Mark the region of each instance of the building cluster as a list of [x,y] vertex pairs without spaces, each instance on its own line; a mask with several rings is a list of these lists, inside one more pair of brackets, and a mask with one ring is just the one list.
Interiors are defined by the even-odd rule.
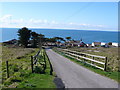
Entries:
[[119,47],[120,45],[119,43],[111,42],[107,43],[101,42],[93,42],[90,44],[86,44],[86,43],[82,41],[78,41],[73,40],[69,41],[68,41],[64,43],[57,42],[55,43],[48,42],[50,43],[45,44],[45,46],[52,46],[65,47],[107,47],[105,48],[112,47]]
[[[52,46],[65,47],[76,47],[74,46],[81,47],[119,47],[120,45],[119,43],[111,42],[107,43],[101,42],[94,42],[91,44],[87,44],[84,42],[80,40],[70,40],[63,43],[61,42],[53,42],[55,43],[51,42],[46,42],[42,45],[47,46]],[[18,45],[18,41],[19,40],[14,39],[10,40],[2,43],[9,44]]]

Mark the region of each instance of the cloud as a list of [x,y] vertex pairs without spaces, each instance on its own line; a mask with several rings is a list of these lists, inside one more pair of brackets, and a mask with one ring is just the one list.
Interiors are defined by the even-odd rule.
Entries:
[[[10,27],[15,28],[20,28],[25,26],[29,28],[52,28],[56,29],[54,28],[59,29],[77,29],[81,30],[79,29],[86,30],[90,29],[93,30],[109,30],[114,28],[109,28],[108,26],[102,25],[93,25],[86,23],[82,23],[70,22],[66,23],[60,22],[56,22],[55,20],[49,21],[46,19],[42,20],[40,19],[36,19],[32,18],[28,20],[22,18],[18,19],[13,19],[15,18],[11,15],[5,15],[1,17],[0,18],[0,25],[1,25],[0,27],[5,27],[12,28]],[[117,28],[116,29],[117,31]]]
[[4,15],[4,16],[0,18],[0,20],[7,20],[11,18],[13,16],[11,15]]
[[90,24],[79,24],[82,26],[90,26]]
[[9,23],[12,17],[12,15],[4,15],[4,16],[0,18],[0,22],[5,23]]

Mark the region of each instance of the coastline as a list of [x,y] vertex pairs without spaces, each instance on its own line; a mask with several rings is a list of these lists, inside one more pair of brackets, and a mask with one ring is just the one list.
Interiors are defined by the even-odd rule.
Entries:
[[[45,36],[50,38],[58,36],[65,38],[65,37],[70,36],[73,38],[71,39],[80,40],[82,38],[85,43],[100,42],[107,42],[105,43],[112,42],[116,42],[117,44],[118,40],[118,33],[120,32],[116,31],[103,31],[87,30],[80,30],[64,29],[47,29],[43,28],[45,29],[37,28],[29,28],[29,29],[38,33],[44,34]],[[0,28],[1,32],[2,32],[1,37],[0,43],[1,42],[7,41],[13,39],[18,39],[17,35],[17,31],[21,28]]]

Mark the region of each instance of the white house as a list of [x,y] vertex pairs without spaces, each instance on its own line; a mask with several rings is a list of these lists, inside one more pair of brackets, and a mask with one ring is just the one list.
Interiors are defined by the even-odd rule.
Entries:
[[117,43],[112,43],[112,46],[114,46],[118,47],[120,45]]
[[102,42],[101,41],[101,46],[104,45],[106,45],[106,43]]
[[86,44],[88,47],[93,45],[91,44]]
[[94,42],[93,41],[92,46],[101,46],[101,42]]

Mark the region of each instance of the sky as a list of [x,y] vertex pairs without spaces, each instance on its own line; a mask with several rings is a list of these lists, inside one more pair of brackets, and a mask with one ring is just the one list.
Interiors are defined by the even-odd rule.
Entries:
[[111,31],[117,31],[118,29],[118,2],[1,2],[0,5],[1,9],[0,12],[0,27],[11,28],[20,28],[24,27],[33,28],[41,28],[60,29],[67,29],[86,30],[92,30]]

